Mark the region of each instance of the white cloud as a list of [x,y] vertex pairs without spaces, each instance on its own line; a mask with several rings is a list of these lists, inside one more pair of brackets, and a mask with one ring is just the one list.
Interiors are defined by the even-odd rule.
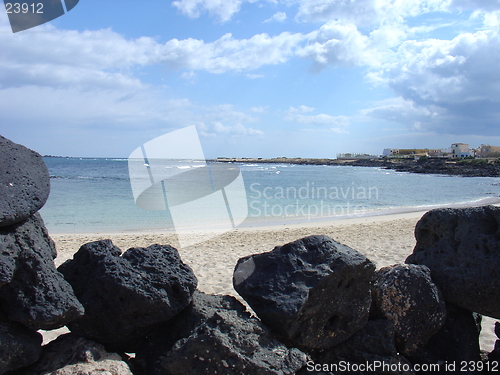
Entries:
[[316,109],[315,108],[306,106],[304,105],[300,105],[300,106],[296,108],[292,107],[291,106],[287,112],[287,113],[293,115],[297,114],[301,114],[305,113],[312,112]]
[[272,17],[264,21],[265,23],[270,22],[284,22],[287,18],[287,16],[285,12],[276,12]]
[[247,127],[240,123],[233,125],[225,125],[221,122],[214,122],[208,125],[204,123],[198,124],[198,129],[202,137],[210,138],[214,138],[218,135],[223,135],[228,136],[232,138],[248,136],[262,136],[265,134],[260,130]]
[[172,5],[178,9],[182,13],[192,18],[197,18],[205,11],[209,13],[209,15],[217,17],[222,22],[226,22],[230,20],[234,14],[238,12],[244,0],[180,0],[172,2]]
[[129,69],[135,66],[148,64],[157,59],[158,45],[153,39],[144,37],[133,40],[127,40],[120,35],[110,30],[104,30],[78,32],[74,31],[53,30],[49,32],[31,32],[11,34],[0,34],[0,43],[2,47],[2,53],[0,57],[0,80],[2,88],[30,85],[57,87],[97,87],[110,89],[119,87],[130,88],[138,88],[142,86],[139,80],[128,73]]
[[339,66],[339,65],[356,66],[360,66],[379,65],[376,51],[372,49],[370,39],[359,32],[354,24],[346,24],[334,21],[324,25],[317,31],[310,33],[308,36],[307,44],[302,48],[297,49],[297,56],[313,60],[318,68],[322,68],[328,65]]
[[257,106],[259,107],[254,107],[250,108],[251,111],[255,113],[259,113],[260,114],[265,113],[267,112],[269,107],[267,106]]
[[270,36],[266,34],[258,34],[248,39],[234,39],[231,34],[226,34],[214,42],[206,44],[203,40],[191,39],[179,40],[175,39],[168,41],[161,49],[161,56],[160,61],[173,67],[195,70],[205,70],[212,73],[223,73],[229,71],[253,70],[266,65],[273,65],[285,62],[291,58],[299,42],[305,39],[303,35],[284,32],[276,36]]
[[[317,70],[330,66],[360,66],[369,68],[367,76],[374,82],[385,84],[394,91],[398,98],[364,111],[367,116],[400,122],[414,128],[434,130],[438,132],[493,132],[500,119],[500,78],[497,66],[500,58],[500,38],[498,32],[500,13],[499,1],[461,0],[338,0],[282,0],[275,5],[298,4],[298,19],[305,21],[326,22],[318,29],[307,34],[284,32],[276,35],[258,34],[245,39],[237,39],[228,33],[214,41],[190,38],[181,40],[173,39],[163,43],[148,37],[129,39],[109,29],[79,32],[56,29],[49,25],[41,26],[43,32],[27,32],[13,34],[7,29],[6,16],[0,16],[0,100],[3,113],[11,104],[20,111],[27,102],[41,94],[47,101],[47,108],[35,111],[30,119],[49,118],[49,111],[75,122],[93,122],[93,118],[109,119],[115,125],[128,126],[136,121],[154,127],[162,122],[166,125],[200,123],[212,124],[208,134],[250,134],[253,130],[246,124],[256,122],[257,110],[240,111],[228,105],[208,107],[176,106],[170,102],[166,104],[160,94],[136,76],[137,69],[147,65],[161,65],[178,70],[182,78],[193,81],[199,70],[219,74],[230,72],[241,72],[251,79],[266,77],[253,71],[266,66],[283,64],[297,58],[310,59]],[[482,20],[485,26],[497,29],[462,34],[451,40],[428,39],[427,33],[434,25],[410,28],[404,19],[438,10],[477,9],[473,16]],[[229,20],[241,7],[245,0],[178,0],[173,5],[191,18],[207,12],[223,21]],[[348,117],[316,114],[314,108],[302,106],[287,110],[286,120],[306,125],[319,125],[337,132],[344,132],[350,121]],[[285,12],[276,12],[272,19],[278,21],[286,17]],[[58,113],[56,103],[65,103],[66,108]]]
[[498,11],[489,11],[491,12],[479,10],[472,13],[471,19],[477,19],[482,20],[483,24],[485,28],[494,29],[498,28],[500,25],[500,10]]
[[[54,29],[49,32],[7,34],[0,34],[0,43],[2,47],[0,58],[0,77],[1,87],[18,87],[24,85],[35,85],[57,87],[68,87],[139,88],[142,84],[132,73],[137,66],[164,64],[170,68],[184,70],[182,78],[193,79],[195,71],[201,70],[213,73],[254,70],[263,66],[284,63],[294,56],[295,49],[305,37],[301,34],[284,32],[277,35],[257,34],[248,39],[235,39],[229,33],[212,42],[189,38],[182,40],[173,39],[162,45],[152,38],[144,37],[133,39],[126,39],[121,35],[108,29],[103,30],[78,32]],[[254,75],[249,78],[260,78],[262,75]]]
[[197,75],[194,71],[189,71],[181,73],[181,78],[185,79],[185,80],[193,82],[195,79]]
[[489,11],[500,10],[500,1],[496,0],[451,0],[451,7],[455,8],[464,9],[475,10],[479,9]]
[[418,130],[424,130],[425,124],[430,124],[440,115],[439,108],[430,108],[418,106],[412,101],[399,97],[388,99],[378,103],[374,107],[361,111],[362,115],[377,119],[381,119],[394,122],[405,125],[407,129]]
[[246,74],[246,77],[253,80],[254,79],[260,79],[265,77],[265,75],[261,74],[255,74],[250,73]]
[[242,111],[236,110],[233,105],[227,104],[223,104],[203,108],[203,113],[204,113],[202,121],[208,122],[235,123],[248,123],[255,122],[258,120],[255,117]]
[[326,126],[332,126],[335,132],[340,132],[340,129],[346,128],[350,124],[348,116],[333,116],[325,114],[316,114],[318,115],[308,114],[315,111],[315,108],[304,106],[303,105],[296,108],[291,106],[286,112],[285,116],[285,120],[307,125]]
[[338,1],[326,0],[298,0],[299,8],[296,18],[301,21],[318,22],[328,22],[332,20],[341,20],[365,27],[369,25],[380,24],[386,24],[389,22],[394,22],[410,16],[416,16],[433,11],[446,10],[450,0],[342,0]]
[[463,134],[490,134],[497,131],[500,118],[500,76],[498,68],[498,62],[500,58],[500,37],[497,31],[480,31],[473,34],[468,33],[462,34],[451,40],[408,41],[402,44],[396,55],[397,61],[393,64],[386,66],[387,85],[415,108],[439,114],[437,118],[433,115],[433,120],[430,125],[428,119],[417,119],[426,127],[431,125],[434,130],[441,133],[452,132]]

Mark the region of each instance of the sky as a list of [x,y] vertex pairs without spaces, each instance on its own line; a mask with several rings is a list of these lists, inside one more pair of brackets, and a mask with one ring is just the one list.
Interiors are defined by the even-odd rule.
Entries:
[[48,23],[13,34],[5,10],[0,8],[0,134],[43,154],[88,157],[128,157],[132,151],[146,142],[175,130],[195,125],[206,158],[227,157],[294,157],[335,158],[338,153],[382,154],[384,148],[446,148],[457,142],[469,143],[473,148],[486,143],[500,146],[500,0],[175,0],[80,0],[79,4],[68,13]]

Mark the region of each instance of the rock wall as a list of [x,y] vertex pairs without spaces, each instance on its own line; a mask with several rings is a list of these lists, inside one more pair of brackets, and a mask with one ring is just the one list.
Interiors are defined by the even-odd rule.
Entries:
[[[0,192],[4,193],[0,207],[0,374],[122,374],[149,375],[172,374],[329,374],[341,372],[352,374],[412,374],[416,365],[440,364],[435,373],[453,372],[447,364],[468,361],[476,365],[454,370],[461,373],[479,373],[479,364],[488,369],[500,369],[491,364],[499,359],[500,340],[493,352],[482,356],[479,350],[480,313],[500,319],[500,277],[497,271],[500,260],[500,208],[488,206],[479,208],[434,210],[423,216],[416,228],[417,245],[406,263],[375,270],[375,265],[359,252],[322,235],[309,236],[262,253],[240,259],[235,267],[233,282],[235,290],[253,308],[254,316],[234,297],[204,294],[196,290],[197,278],[172,246],[156,245],[122,251],[107,240],[84,244],[71,260],[55,268],[56,251],[38,212],[48,195],[48,173],[38,154],[0,137],[1,154],[0,159]],[[38,329],[55,329],[66,325],[72,332],[42,347]],[[24,178],[17,179],[24,169],[12,161],[31,163]]]

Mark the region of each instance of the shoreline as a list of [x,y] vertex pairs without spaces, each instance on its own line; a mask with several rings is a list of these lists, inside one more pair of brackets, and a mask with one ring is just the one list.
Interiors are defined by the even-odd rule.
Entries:
[[[370,221],[388,221],[395,220],[399,218],[409,218],[420,217],[427,211],[438,208],[455,208],[478,207],[488,205],[493,205],[500,206],[500,197],[489,197],[470,202],[423,206],[405,207],[392,208],[370,211],[364,213],[360,215],[341,216],[317,218],[312,220],[305,218],[290,218],[279,221],[254,221],[248,222],[246,221],[232,230],[240,231],[281,230],[284,226],[293,228],[302,227],[318,227],[360,223]],[[139,234],[143,235],[160,234],[175,235],[175,229],[153,228],[148,230],[142,229],[110,230],[65,231],[49,230],[49,234],[54,235],[116,235]],[[218,227],[212,227],[194,228],[184,231],[188,233],[194,233],[207,232]]]
[[463,159],[456,160],[445,158],[423,158],[416,160],[413,158],[382,158],[350,159],[333,159],[323,158],[319,159],[311,158],[293,158],[281,157],[269,159],[259,158],[234,158],[218,157],[220,158],[207,160],[211,162],[230,163],[242,163],[265,164],[273,163],[282,164],[314,165],[349,166],[372,167],[377,167],[387,169],[391,169],[400,172],[427,174],[455,175],[465,177],[500,177],[500,159]]

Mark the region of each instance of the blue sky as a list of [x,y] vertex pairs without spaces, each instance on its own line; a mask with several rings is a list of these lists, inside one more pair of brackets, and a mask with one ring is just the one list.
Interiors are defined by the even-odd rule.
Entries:
[[0,134],[44,154],[79,156],[126,157],[143,143],[176,129],[196,124],[206,157],[336,157],[337,153],[358,152],[381,154],[384,148],[444,148],[455,142],[470,143],[474,148],[485,142],[500,146],[500,0],[209,0],[145,1],[81,0],[73,10],[49,23],[13,35],[5,11],[0,11]]

